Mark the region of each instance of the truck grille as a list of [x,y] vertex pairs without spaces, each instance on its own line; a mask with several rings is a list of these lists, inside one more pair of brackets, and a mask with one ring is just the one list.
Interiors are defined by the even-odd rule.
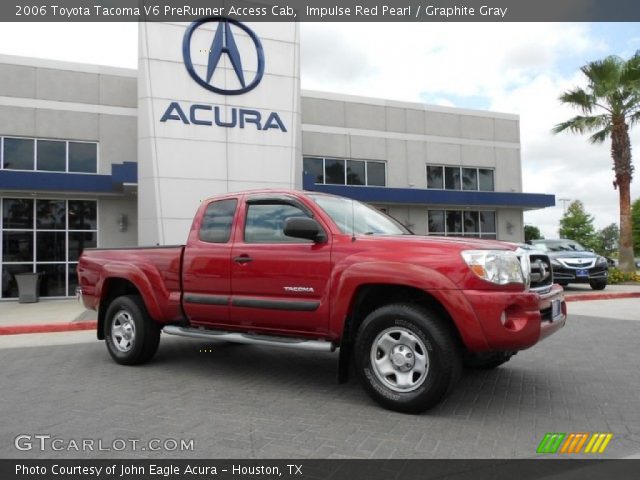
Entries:
[[584,268],[588,269],[593,267],[595,264],[595,260],[591,260],[587,262],[584,263],[573,259],[559,259],[567,266],[573,268]]
[[534,290],[545,290],[553,285],[553,274],[550,260],[548,256],[543,254],[533,253],[535,254],[530,254],[530,271],[531,275],[530,284],[530,288]]

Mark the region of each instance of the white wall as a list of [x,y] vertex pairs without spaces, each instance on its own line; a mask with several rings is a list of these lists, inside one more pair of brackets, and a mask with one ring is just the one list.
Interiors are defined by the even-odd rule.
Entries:
[[[209,91],[194,81],[186,70],[182,53],[183,37],[188,24],[141,22],[139,27],[138,142],[139,181],[138,192],[139,245],[184,243],[195,211],[200,201],[212,195],[251,188],[295,188],[301,181],[299,54],[299,26],[294,23],[261,23],[245,24],[254,31],[263,45],[265,56],[265,70],[262,80],[255,89],[240,95],[222,95]],[[231,108],[244,108],[260,111],[264,122],[271,112],[276,112],[286,127],[286,132],[275,129],[263,131],[250,124],[237,128],[185,124],[177,120],[159,121],[172,101],[178,101],[188,117],[191,104],[218,106],[229,116]],[[191,50],[194,67],[201,77],[205,77],[208,54],[218,24],[205,24],[194,32]],[[231,26],[240,55],[247,84],[254,77],[257,65],[255,49],[249,36],[239,28]],[[227,55],[223,54],[211,82],[219,88],[238,88],[239,82]]]

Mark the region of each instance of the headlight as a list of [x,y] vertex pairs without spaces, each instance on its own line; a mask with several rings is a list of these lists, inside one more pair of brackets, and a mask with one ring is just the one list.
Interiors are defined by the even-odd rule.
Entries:
[[525,284],[525,277],[520,262],[516,254],[510,251],[492,250],[468,250],[460,253],[464,260],[472,271],[480,278],[489,282],[500,285],[504,285],[512,283],[516,283]]
[[608,265],[608,262],[606,258],[601,256],[597,258],[596,264],[600,266],[604,266]]

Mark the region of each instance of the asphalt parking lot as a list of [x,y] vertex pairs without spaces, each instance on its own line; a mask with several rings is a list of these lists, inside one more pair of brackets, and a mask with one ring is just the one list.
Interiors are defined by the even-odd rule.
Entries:
[[[37,335],[32,347],[11,346],[9,336],[0,343],[1,381],[0,457],[7,458],[167,458],[532,458],[545,432],[612,432],[614,436],[602,458],[622,458],[640,453],[640,324],[631,313],[639,311],[640,299],[616,300],[621,319],[616,318],[609,302],[582,302],[562,331],[528,351],[522,352],[501,368],[488,372],[466,372],[452,395],[436,409],[420,416],[404,415],[383,410],[371,402],[355,381],[339,386],[335,380],[336,356],[253,346],[208,343],[164,336],[154,362],[140,367],[121,367],[112,362],[102,342],[93,341],[93,332]],[[110,446],[113,439],[194,439],[193,451],[154,452],[134,450],[92,452],[17,450],[13,441],[19,434],[42,434],[67,440],[100,439]],[[77,344],[51,345],[64,335]]]

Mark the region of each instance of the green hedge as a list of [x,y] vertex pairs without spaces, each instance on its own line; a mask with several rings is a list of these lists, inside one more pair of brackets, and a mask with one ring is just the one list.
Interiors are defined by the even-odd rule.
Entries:
[[623,272],[616,268],[609,268],[609,284],[616,284],[624,282],[640,282],[640,275],[636,273],[631,273]]

